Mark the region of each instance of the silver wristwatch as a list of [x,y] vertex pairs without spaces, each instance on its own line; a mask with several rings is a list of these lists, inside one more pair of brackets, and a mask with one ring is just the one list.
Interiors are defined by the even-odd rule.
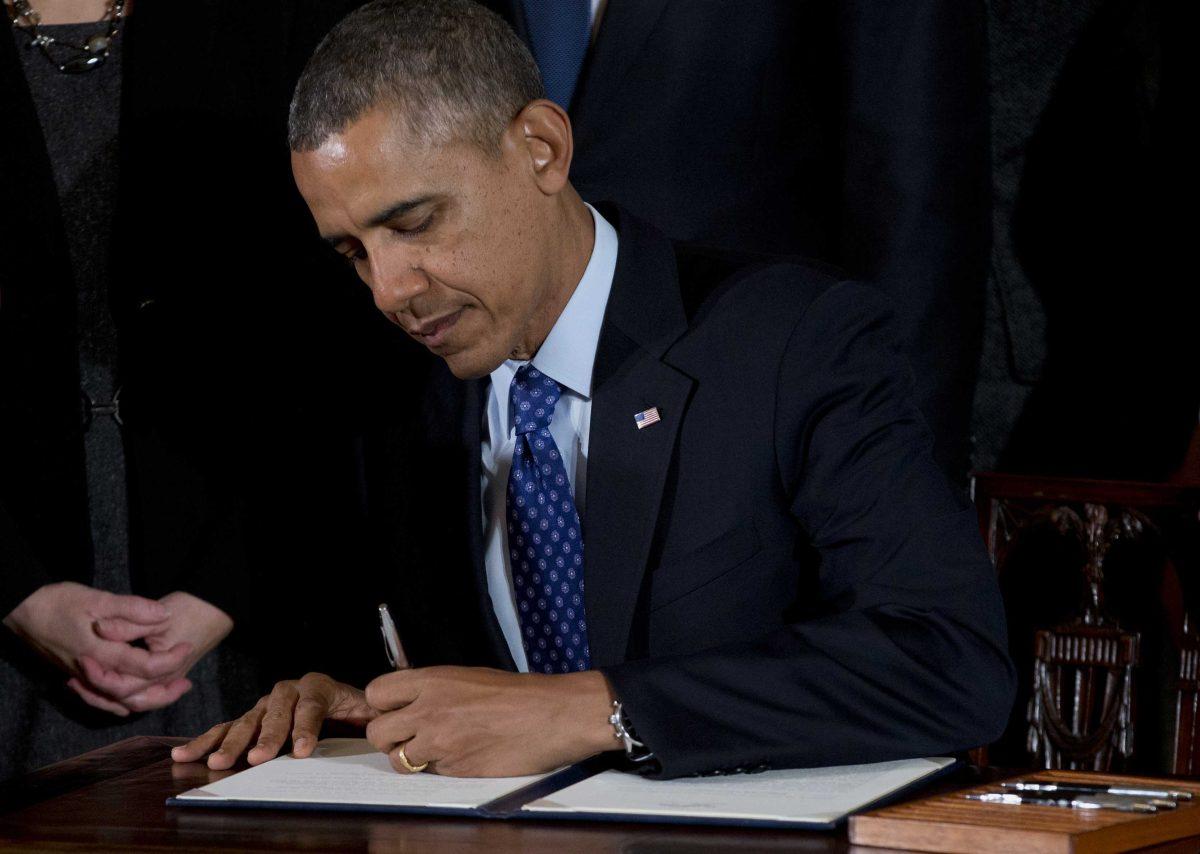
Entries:
[[609,722],[613,728],[614,737],[622,742],[626,756],[631,761],[635,763],[643,763],[654,758],[654,754],[637,738],[632,726],[623,710],[622,703],[618,700],[612,700],[612,713],[609,717]]

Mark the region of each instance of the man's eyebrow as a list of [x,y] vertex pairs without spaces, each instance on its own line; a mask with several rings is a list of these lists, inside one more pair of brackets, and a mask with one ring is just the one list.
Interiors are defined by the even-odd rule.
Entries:
[[[428,195],[419,198],[398,202],[379,212],[367,222],[368,227],[376,227],[405,214],[417,207],[433,200],[433,195]],[[348,239],[347,235],[322,235],[322,239],[335,248]]]
[[394,204],[378,213],[368,221],[368,226],[372,227],[381,225],[407,213],[413,209],[427,203],[433,199],[432,194],[418,198],[404,201]]

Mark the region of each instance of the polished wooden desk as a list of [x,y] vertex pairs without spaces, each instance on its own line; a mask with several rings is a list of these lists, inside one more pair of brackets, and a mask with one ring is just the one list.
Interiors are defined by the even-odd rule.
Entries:
[[[0,787],[0,848],[15,847],[27,850],[201,851],[239,850],[413,852],[539,852],[672,854],[676,852],[761,851],[842,852],[853,851],[843,831],[834,833],[707,828],[635,824],[483,820],[353,813],[181,808],[164,806],[165,798],[212,781],[216,774],[200,764],[173,765],[168,749],[184,739],[143,737],[130,739],[47,768]],[[857,849],[877,854],[881,849]]]
[[[203,852],[237,850],[329,852],[468,852],[490,854],[509,851],[538,852],[661,854],[732,851],[847,852],[881,854],[885,849],[850,846],[844,832],[781,831],[606,823],[482,820],[354,813],[178,808],[165,807],[166,798],[231,772],[211,772],[201,764],[175,765],[169,760],[169,749],[185,739],[143,737],[130,739],[47,768],[0,787],[0,849],[35,851]],[[941,787],[968,785],[996,778],[998,771],[967,768]],[[1155,850],[1180,852],[1197,848],[1166,847]]]

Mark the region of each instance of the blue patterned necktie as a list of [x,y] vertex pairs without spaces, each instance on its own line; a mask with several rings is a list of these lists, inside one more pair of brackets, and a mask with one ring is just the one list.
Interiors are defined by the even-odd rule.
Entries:
[[523,0],[525,15],[532,51],[540,69],[548,98],[568,110],[590,40],[590,0]]
[[565,465],[549,428],[561,390],[559,384],[528,364],[517,370],[509,391],[517,436],[507,489],[507,524],[510,563],[523,646],[531,672],[560,673],[590,669],[590,661],[584,605],[584,565],[581,526]]

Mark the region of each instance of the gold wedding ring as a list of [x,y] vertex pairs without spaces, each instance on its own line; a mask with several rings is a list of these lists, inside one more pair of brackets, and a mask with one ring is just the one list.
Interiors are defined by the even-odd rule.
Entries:
[[409,773],[419,773],[425,770],[430,765],[428,761],[415,766],[410,762],[406,756],[403,745],[397,748],[397,754],[400,762]]

